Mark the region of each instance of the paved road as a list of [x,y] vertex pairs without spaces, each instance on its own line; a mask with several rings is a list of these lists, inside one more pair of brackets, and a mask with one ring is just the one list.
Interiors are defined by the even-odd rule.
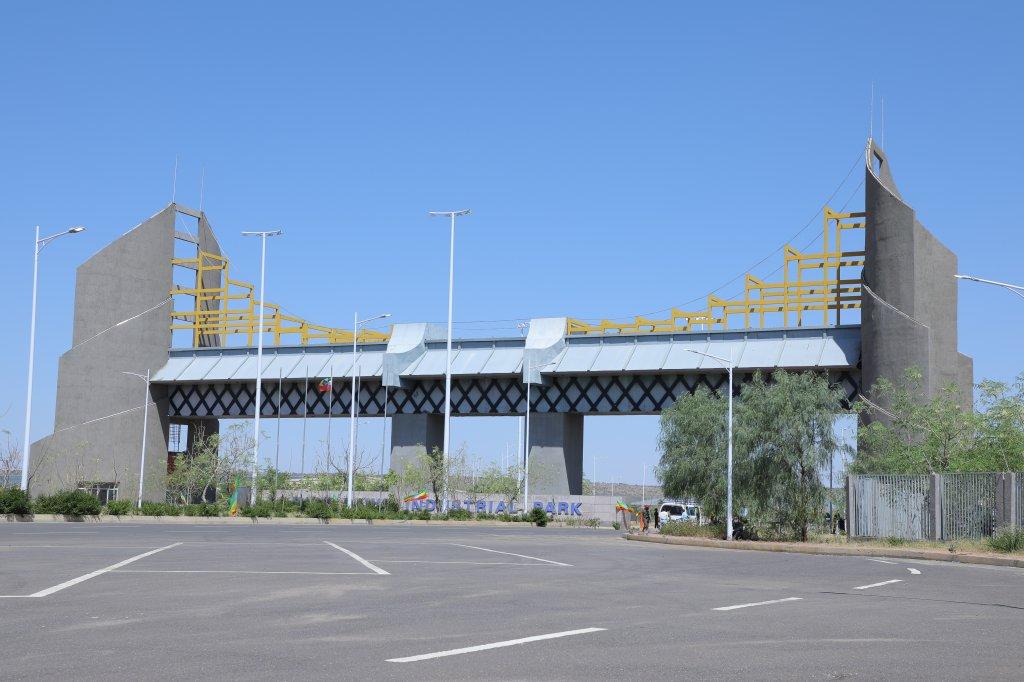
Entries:
[[[932,679],[1020,677],[1019,657],[1024,628],[1024,570],[922,562],[729,551],[627,542],[605,530],[380,526],[231,526],[39,524],[0,524],[0,664],[0,678],[257,679],[642,679],[889,678]],[[494,648],[479,646],[581,630],[585,632]],[[404,663],[389,660],[447,653]]]

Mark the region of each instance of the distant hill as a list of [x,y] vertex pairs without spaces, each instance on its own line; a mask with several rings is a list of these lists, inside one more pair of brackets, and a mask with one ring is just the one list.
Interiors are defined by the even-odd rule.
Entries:
[[[624,502],[638,502],[645,498],[648,502],[663,499],[663,493],[661,487],[656,485],[643,486],[636,484],[599,482],[596,486],[596,495],[603,495],[620,497]],[[590,481],[584,481],[584,494],[594,494]]]

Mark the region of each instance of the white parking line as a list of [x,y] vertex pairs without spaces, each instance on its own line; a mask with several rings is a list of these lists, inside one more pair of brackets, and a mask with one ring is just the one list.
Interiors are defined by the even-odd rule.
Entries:
[[421,560],[385,560],[375,559],[374,561],[378,563],[406,563],[429,564],[457,564],[464,565],[503,566],[516,566],[539,567],[544,567],[545,564],[532,563],[526,562],[504,562],[500,561],[488,562],[458,561],[443,561]]
[[895,583],[902,582],[902,579],[894,579],[866,585],[852,588],[858,590],[863,590],[871,588],[876,587],[887,585]]
[[324,543],[348,555],[379,575],[389,575],[391,574],[349,550],[334,543],[324,540]]
[[497,553],[529,559],[559,566],[568,567],[572,567],[572,565],[570,564],[554,561],[531,556],[496,550],[474,546],[467,545],[456,543],[450,543],[456,546],[464,547],[489,552]]
[[907,568],[908,572],[909,572],[913,575],[920,575],[921,571],[917,569],[911,568]]
[[373,575],[365,572],[322,572],[300,571],[267,571],[245,570],[166,570],[120,569],[114,572],[123,573],[150,573],[173,574],[268,574],[278,575],[280,574],[293,575]]
[[527,637],[516,639],[431,653],[399,658],[387,659],[387,662],[400,663],[407,663],[469,653],[512,646],[532,642],[604,631],[606,628],[587,628]]
[[721,607],[717,607],[711,610],[720,611],[727,611],[751,607],[767,605],[788,602],[801,600],[804,598],[794,597],[751,603],[740,604]]
[[62,590],[103,574],[113,571],[146,557],[182,544],[179,542],[143,553],[117,563],[112,565],[72,579],[29,595],[24,596],[35,598],[45,597]]

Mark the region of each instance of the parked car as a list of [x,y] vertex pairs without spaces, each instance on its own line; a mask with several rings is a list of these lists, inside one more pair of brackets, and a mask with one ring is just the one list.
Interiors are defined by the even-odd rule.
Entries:
[[661,504],[658,510],[659,519],[663,523],[670,521],[683,521],[700,522],[700,517],[699,506],[692,504],[675,503],[667,502]]

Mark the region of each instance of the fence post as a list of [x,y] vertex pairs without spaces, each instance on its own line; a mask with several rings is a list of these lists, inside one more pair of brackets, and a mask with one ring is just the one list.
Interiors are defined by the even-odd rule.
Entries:
[[856,507],[854,481],[857,475],[848,474],[846,478],[846,495],[847,499],[846,524],[846,531],[848,539],[856,536]]
[[942,529],[942,482],[941,475],[932,473],[930,477],[930,507],[929,511],[932,522],[932,540],[941,540],[943,536]]
[[1010,510],[1008,507],[1009,500],[1008,487],[1009,475],[1006,473],[997,473],[995,476],[995,525],[997,529],[1010,523]]
[[1006,485],[1007,491],[1005,498],[1009,507],[1008,512],[1008,522],[1011,527],[1015,527],[1021,525],[1021,520],[1018,516],[1017,510],[1018,510],[1017,490],[1018,488],[1017,481],[1019,473],[1011,472],[1006,475],[1007,477]]

